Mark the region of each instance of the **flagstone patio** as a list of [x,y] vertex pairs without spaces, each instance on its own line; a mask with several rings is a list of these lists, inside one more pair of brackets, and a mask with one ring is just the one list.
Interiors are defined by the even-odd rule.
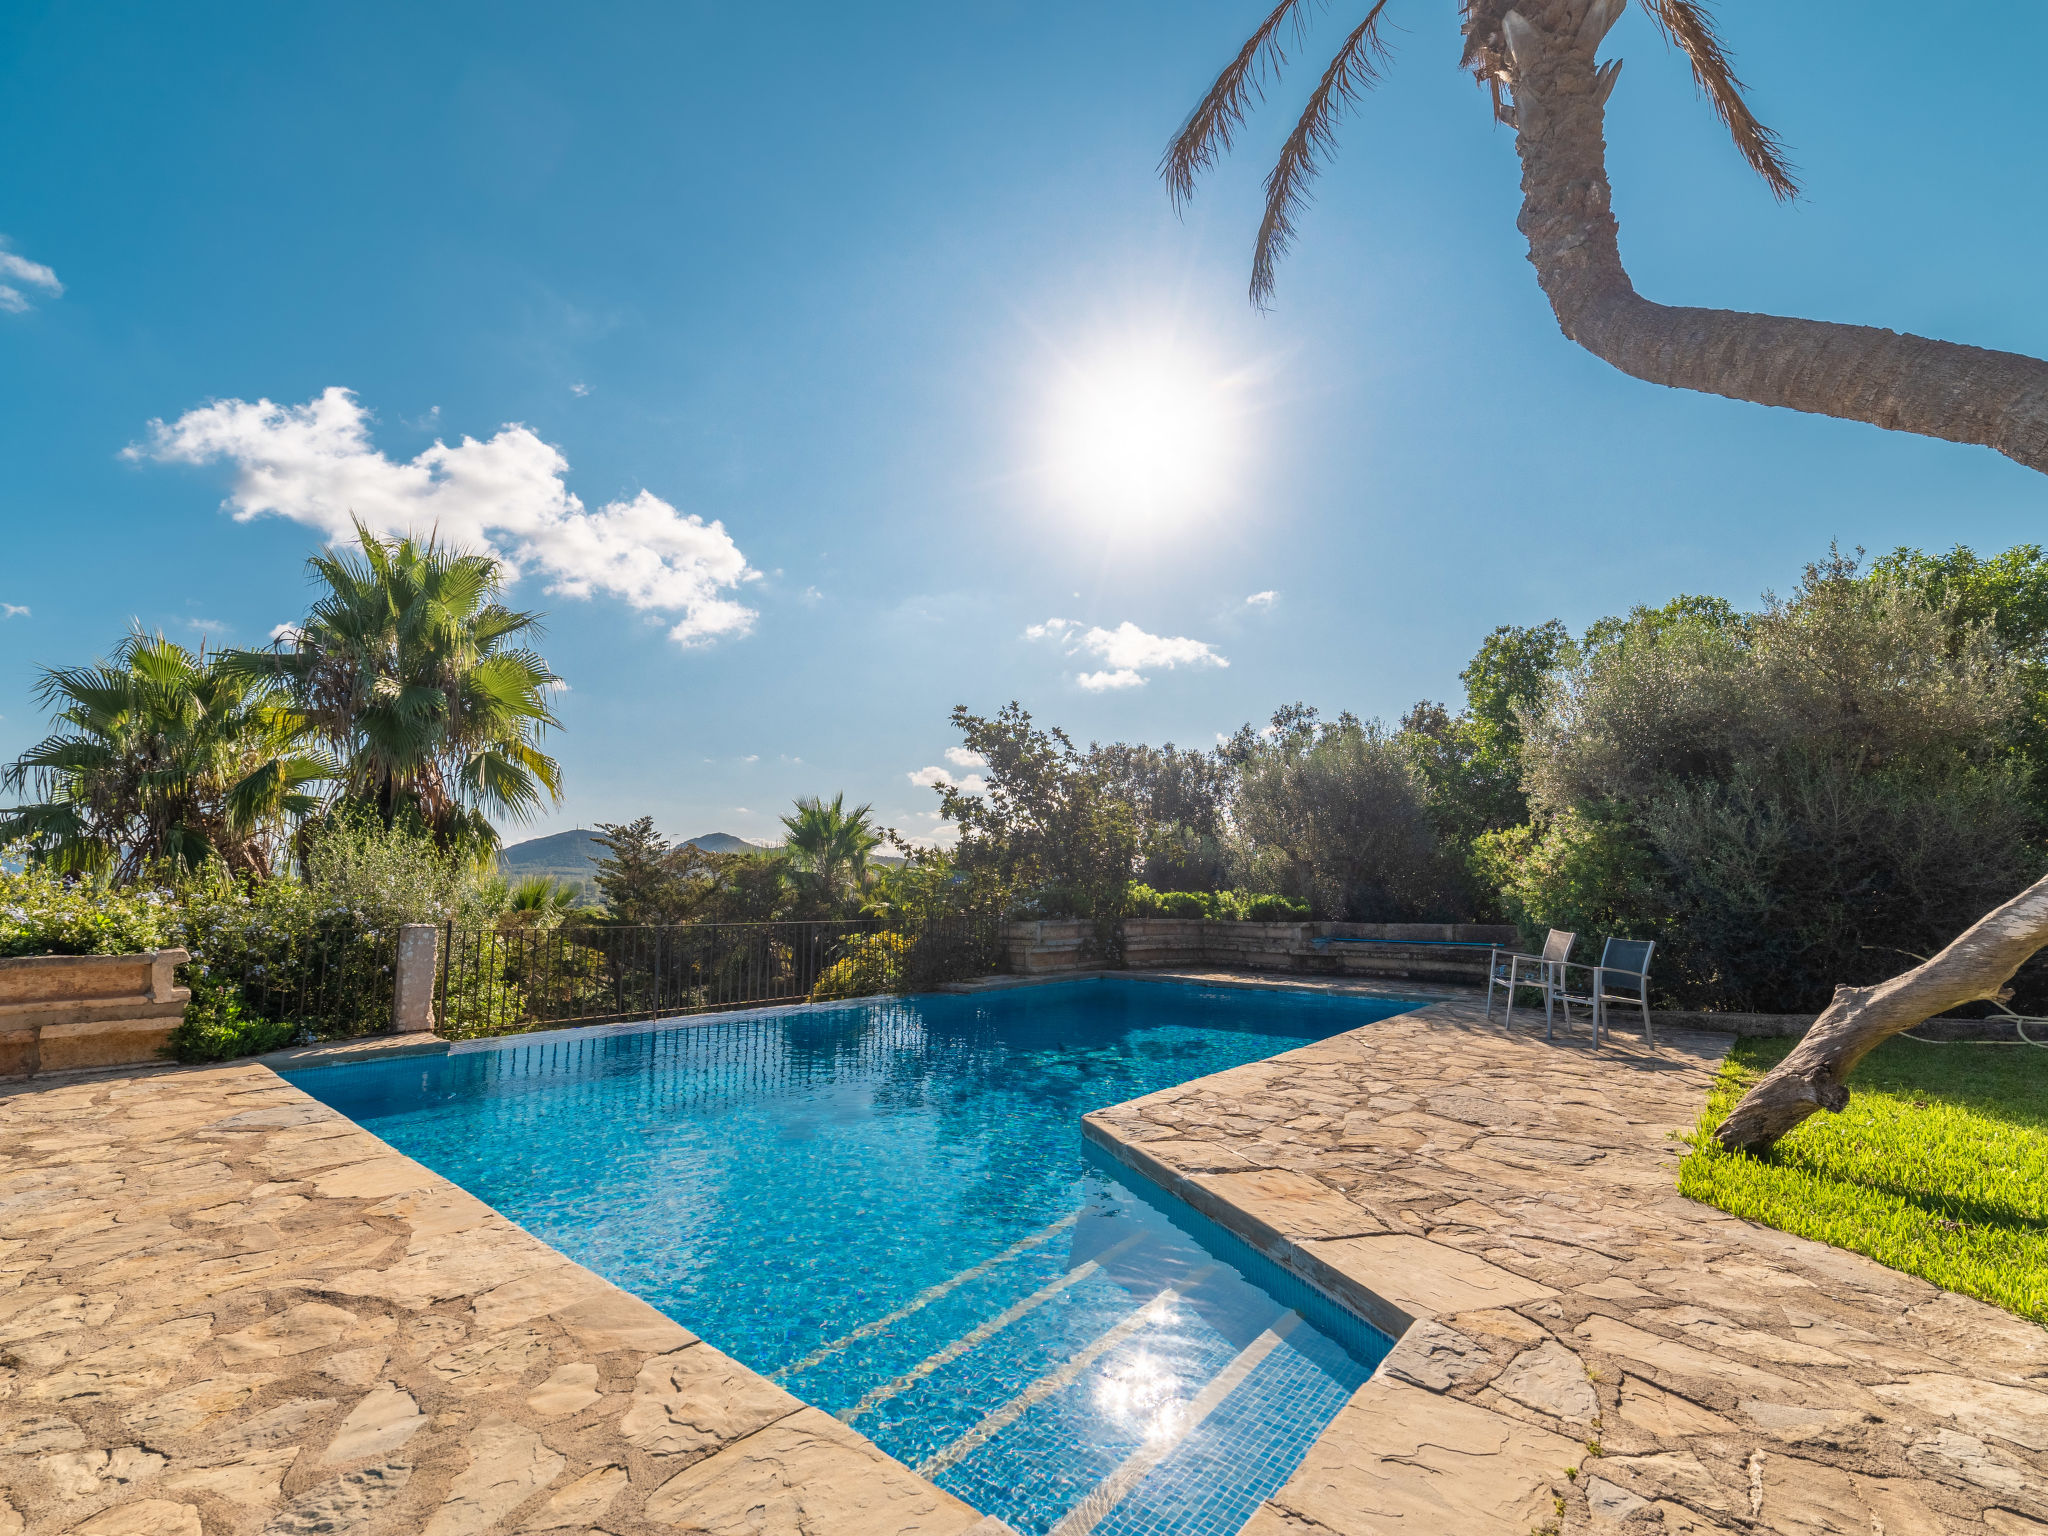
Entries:
[[0,1536],[204,1536],[403,1532],[456,1536],[503,1532],[817,1533],[821,1536],[990,1536],[1007,1530],[909,1471],[825,1413],[808,1407],[256,1064],[56,1078],[0,1097]]
[[[1626,1036],[1598,1051],[1485,1022],[1467,998],[1435,1006],[1092,1116],[1087,1133],[1404,1338],[1251,1526],[1247,1536],[1525,1536],[1530,1530],[2048,1533],[2048,1331],[1841,1252],[1751,1226],[1676,1195],[1670,1132],[1690,1125],[1726,1037],[1674,1036],[1653,1054]],[[0,1096],[0,1536],[187,1536],[638,1532],[826,1536],[992,1536],[1002,1528],[292,1087],[260,1063],[53,1078]]]

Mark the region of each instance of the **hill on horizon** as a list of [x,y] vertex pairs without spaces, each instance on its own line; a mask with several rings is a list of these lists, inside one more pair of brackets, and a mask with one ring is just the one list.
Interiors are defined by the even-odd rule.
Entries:
[[[583,902],[596,903],[595,871],[604,854],[600,852],[595,829],[579,828],[514,844],[499,850],[498,863],[500,873],[512,880],[544,875],[577,888]],[[702,851],[715,854],[758,853],[780,848],[782,844],[756,841],[719,831],[686,839],[674,846],[694,845]],[[877,853],[870,856],[873,865],[894,868],[904,863],[900,856]]]
[[[576,886],[587,900],[596,900],[595,869],[604,855],[599,851],[598,834],[594,829],[579,828],[518,843],[502,848],[498,856],[499,870],[511,880],[542,875]],[[684,840],[709,853],[761,852],[780,844],[764,844],[717,831]]]

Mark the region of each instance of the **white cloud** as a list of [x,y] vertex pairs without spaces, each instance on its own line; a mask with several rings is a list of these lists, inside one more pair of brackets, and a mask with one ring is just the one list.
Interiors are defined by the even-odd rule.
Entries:
[[1096,626],[1084,630],[1078,622],[1055,617],[1025,629],[1025,638],[1032,640],[1048,639],[1067,647],[1067,655],[1091,654],[1108,665],[1102,670],[1080,674],[1075,681],[1091,692],[1143,686],[1147,672],[1184,666],[1228,667],[1229,661],[1204,642],[1185,637],[1163,637],[1146,632],[1127,620],[1111,631]]
[[759,754],[749,754],[741,757],[739,760],[744,763],[751,764],[759,761]]
[[65,289],[51,268],[20,256],[7,249],[4,240],[0,238],[0,312],[23,313],[32,307],[31,298],[21,290],[25,287],[54,298],[62,295]]
[[1266,590],[1246,596],[1245,604],[1252,607],[1269,608],[1276,602],[1278,594],[1275,590]]
[[757,577],[721,523],[683,514],[649,491],[591,510],[563,484],[569,465],[559,451],[522,425],[509,424],[485,441],[464,436],[454,447],[440,441],[407,462],[393,461],[371,444],[368,414],[349,390],[333,386],[301,407],[229,399],[190,411],[173,422],[151,421],[148,441],[125,450],[130,458],[189,464],[232,463],[237,471],[225,505],[242,521],[273,513],[313,527],[336,541],[353,537],[352,515],[380,534],[436,531],[451,544],[487,548],[506,560],[515,579],[521,566],[536,566],[549,577],[549,591],[571,597],[615,596],[635,608],[680,614],[668,634],[686,647],[749,631],[757,614],[727,594]]
[[949,747],[944,754],[948,761],[959,767],[968,768],[986,767],[988,761],[980,754],[964,747]]
[[231,626],[222,621],[202,618],[190,618],[180,621],[189,629],[203,635],[224,635],[231,632]]
[[586,397],[591,393],[591,387],[586,383],[577,382],[570,386],[571,393],[579,398]]
[[270,641],[274,644],[295,645],[303,632],[300,625],[290,622],[274,625],[269,634]]
[[1144,685],[1147,679],[1136,671],[1128,668],[1078,674],[1076,681],[1083,688],[1090,691],[1103,691],[1116,690]]
[[911,783],[925,787],[942,787],[951,788],[968,795],[979,795],[985,793],[987,788],[986,781],[980,775],[970,774],[963,778],[957,778],[945,768],[934,764],[907,774]]
[[27,605],[18,605],[10,603],[0,602],[0,619],[11,619],[17,617],[32,617],[31,610]]

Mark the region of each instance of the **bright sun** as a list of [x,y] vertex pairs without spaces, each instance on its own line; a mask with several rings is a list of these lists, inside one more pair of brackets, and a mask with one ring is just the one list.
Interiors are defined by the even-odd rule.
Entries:
[[1049,467],[1055,493],[1085,512],[1122,521],[1151,522],[1202,510],[1221,496],[1238,449],[1239,428],[1234,382],[1200,359],[1167,346],[1108,349],[1065,371],[1057,386],[1050,423]]

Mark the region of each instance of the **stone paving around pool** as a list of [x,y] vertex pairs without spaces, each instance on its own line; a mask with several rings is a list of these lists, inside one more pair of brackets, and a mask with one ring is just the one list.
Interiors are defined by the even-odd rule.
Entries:
[[[2048,1331],[1841,1252],[1752,1226],[1676,1195],[1669,1132],[1690,1127],[1727,1037],[1675,1035],[1652,1053],[1626,1033],[1600,1050],[1485,1021],[1476,1003],[1435,987],[1334,988],[1450,999],[1328,1041],[1099,1113],[1089,1135],[1404,1338],[1247,1530],[1247,1536],[1524,1536],[1531,1531],[2048,1534]],[[322,1536],[700,1533],[704,1536],[994,1536],[1003,1529],[305,1095],[259,1064],[76,1075],[0,1095],[0,1536]],[[1189,972],[1184,979],[1263,986],[1257,979]]]
[[1512,1036],[1468,999],[1435,1006],[1089,1116],[1087,1132],[1124,1160],[1401,1336],[1397,1348],[1245,1530],[1245,1536],[1391,1536],[1395,1533],[1662,1532],[1754,1531],[1881,1536],[1964,1532],[2048,1536],[2048,1330],[1854,1255],[1750,1224],[1677,1195],[1673,1133],[1691,1129],[1728,1036],[1661,1034],[1655,1052],[1627,1029],[1593,1052],[1585,1037],[1546,1043],[1521,1014]]
[[73,1076],[0,1096],[0,1536],[169,1536],[544,1533],[860,1536],[994,1536],[1005,1528],[919,1478],[827,1414],[805,1405],[256,1064]]

